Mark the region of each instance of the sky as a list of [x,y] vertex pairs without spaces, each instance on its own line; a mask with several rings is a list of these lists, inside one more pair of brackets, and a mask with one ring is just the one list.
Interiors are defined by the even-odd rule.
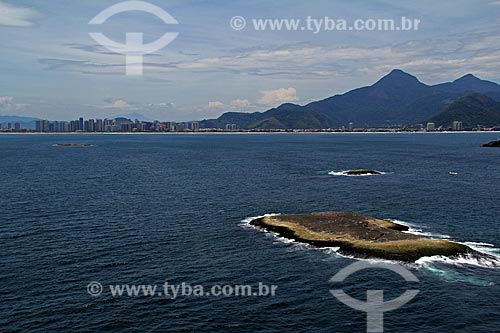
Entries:
[[[117,14],[101,25],[88,25],[89,21],[108,7],[121,2],[116,0],[0,0],[0,115],[30,116],[53,120],[69,120],[82,116],[86,118],[100,118],[139,113],[150,119],[184,121],[212,118],[228,111],[254,112],[263,111],[287,102],[303,104],[372,84],[396,67],[417,76],[424,83],[431,84],[452,81],[468,73],[500,83],[500,0],[422,0],[416,1],[362,0],[314,0],[306,1],[284,0],[196,0],[148,0],[170,14],[179,24],[167,24],[151,13],[132,11]],[[356,19],[393,19],[397,22],[403,17],[420,20],[419,29],[410,31],[311,31],[307,30],[255,31],[252,19],[300,19],[302,23],[309,16],[318,20],[325,17],[352,22]],[[164,48],[144,56],[143,76],[127,76],[125,68],[125,55],[110,50],[93,39],[89,32],[99,32],[119,43],[125,43],[126,32],[142,32],[146,43],[153,42],[169,31],[179,35]],[[231,29],[230,21],[235,15],[246,18],[247,26],[241,30]]]

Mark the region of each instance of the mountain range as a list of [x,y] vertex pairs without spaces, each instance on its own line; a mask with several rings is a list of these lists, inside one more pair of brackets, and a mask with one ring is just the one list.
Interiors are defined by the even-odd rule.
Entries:
[[36,120],[40,120],[38,118],[30,117],[14,116],[4,115],[0,115],[0,124],[5,124],[10,123],[13,127],[15,123],[19,123],[21,124],[21,128],[34,128]]
[[[464,126],[474,126],[479,125],[492,126],[500,124],[495,116],[489,117],[487,111],[483,116],[476,118],[481,123],[474,123],[474,116],[467,120],[463,114],[457,113],[461,118],[453,118],[457,105],[452,109],[448,109],[456,103],[463,103],[467,101],[458,102],[467,96],[475,96],[471,98],[486,103],[486,108],[492,107],[491,102],[500,101],[500,85],[493,82],[482,80],[471,74],[466,75],[454,81],[435,85],[428,85],[421,82],[414,76],[399,69],[395,69],[372,85],[360,88],[301,106],[295,104],[287,103],[263,112],[246,113],[240,112],[231,112],[225,113],[218,118],[201,121],[201,126],[207,128],[223,128],[227,124],[236,124],[239,128],[250,129],[312,129],[339,128],[353,122],[355,127],[378,127],[405,126],[425,122],[431,119],[445,126],[452,126],[447,123],[456,120],[464,120]],[[477,103],[472,103],[469,108],[458,108],[465,112],[472,112]],[[447,111],[447,116],[436,118],[440,113]],[[474,95],[470,94],[480,94],[485,97]],[[452,121],[446,118],[453,117]]]
[[438,126],[448,127],[456,120],[460,120],[465,128],[471,128],[478,125],[495,126],[500,124],[500,103],[483,94],[473,93],[457,100],[439,114],[429,119],[429,122],[434,122]]
[[154,120],[150,118],[139,113],[133,112],[135,113],[123,114],[117,115],[110,118],[125,118],[133,120],[137,120],[149,122],[150,122]]

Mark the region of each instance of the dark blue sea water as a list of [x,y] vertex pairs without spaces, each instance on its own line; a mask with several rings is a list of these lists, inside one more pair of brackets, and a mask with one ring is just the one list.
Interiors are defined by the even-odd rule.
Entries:
[[[343,305],[328,292],[333,286],[328,281],[334,274],[354,261],[336,254],[281,241],[272,235],[246,226],[243,219],[268,213],[294,213],[320,211],[352,211],[377,217],[401,220],[437,237],[447,235],[456,241],[480,243],[476,247],[500,258],[500,149],[480,148],[480,144],[497,138],[496,134],[417,134],[405,135],[77,135],[0,135],[0,332],[366,332],[366,315]],[[366,270],[350,277],[342,286],[346,292],[361,299],[368,289],[384,289],[387,298],[399,296],[405,289],[420,289],[418,296],[400,309],[385,314],[385,332],[500,332],[500,269],[491,262],[480,263],[465,259],[447,262],[443,259],[407,266],[421,282],[409,284],[393,273],[381,270]],[[106,286],[112,284],[161,284],[165,282],[210,285],[273,283],[279,287],[274,297],[179,297],[174,300],[163,297],[112,297]],[[340,171],[356,168],[371,168],[388,173],[380,176],[348,177],[329,175],[328,171]],[[86,286],[92,281],[97,281],[106,287],[101,297],[89,296]],[[55,143],[80,142],[94,144],[86,148],[53,147]]]

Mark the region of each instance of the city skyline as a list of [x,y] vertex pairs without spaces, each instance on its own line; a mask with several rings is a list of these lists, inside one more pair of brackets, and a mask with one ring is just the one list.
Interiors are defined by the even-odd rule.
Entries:
[[369,127],[355,127],[353,121],[339,128],[309,129],[271,129],[267,130],[257,129],[251,130],[240,128],[236,124],[228,123],[222,128],[211,128],[200,126],[200,122],[195,121],[189,122],[161,121],[157,120],[153,121],[144,121],[137,119],[134,120],[122,117],[117,118],[91,119],[86,119],[80,116],[78,119],[69,121],[47,120],[35,120],[35,128],[29,128],[23,127],[21,123],[17,122],[0,123],[0,132],[45,133],[76,133],[135,132],[139,133],[144,132],[215,132],[228,131],[232,132],[236,131],[243,132],[395,132],[424,132],[447,131],[498,131],[499,127],[490,127],[478,126],[475,128],[464,128],[462,121],[457,120],[452,122],[452,125],[448,127],[442,126],[437,127],[434,122],[428,122],[424,124],[417,124],[406,126],[385,128]]

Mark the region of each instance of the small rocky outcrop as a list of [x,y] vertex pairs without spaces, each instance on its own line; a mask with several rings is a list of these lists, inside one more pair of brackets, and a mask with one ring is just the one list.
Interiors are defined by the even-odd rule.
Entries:
[[493,141],[490,142],[482,145],[482,147],[500,147],[500,138],[499,140]]
[[87,147],[91,146],[91,144],[79,143],[59,143],[54,145],[54,146],[61,147]]
[[350,170],[345,172],[346,175],[350,175],[354,176],[359,175],[379,175],[383,174],[379,171],[367,169],[358,169],[356,170]]

